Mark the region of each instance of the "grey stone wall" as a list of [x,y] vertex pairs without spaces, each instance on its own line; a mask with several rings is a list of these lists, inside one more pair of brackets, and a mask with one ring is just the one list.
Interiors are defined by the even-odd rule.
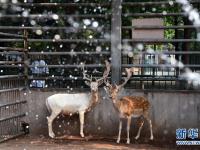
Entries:
[[[198,128],[200,125],[200,93],[196,93],[164,92],[150,92],[145,94],[142,92],[136,92],[130,89],[124,89],[121,95],[141,95],[146,97],[150,102],[152,106],[151,112],[151,116],[153,124],[153,129],[155,137],[160,138],[164,138],[171,137],[175,138],[175,130],[178,128]],[[88,112],[85,116],[85,128],[84,126],[85,135],[115,136],[117,135],[118,131],[118,122],[119,120],[116,111],[113,106],[112,102],[106,95],[105,91],[102,89],[100,90],[101,96],[101,101],[92,111]],[[32,135],[48,135],[46,115],[47,117],[49,114],[46,108],[45,101],[47,97],[53,94],[58,93],[64,93],[63,91],[59,92],[46,92],[37,90],[33,90],[26,93],[27,105],[27,115],[26,119],[30,124],[30,130]],[[59,116],[54,122],[53,126],[55,133],[59,136],[64,134],[75,135],[79,135],[79,119],[77,114],[70,117],[68,116]],[[138,127],[136,119],[133,119],[131,126],[131,135],[135,137]],[[145,125],[142,131],[141,136],[146,137],[150,137],[149,128],[146,121]],[[124,122],[123,127],[123,135],[125,135],[126,129],[126,122]]]

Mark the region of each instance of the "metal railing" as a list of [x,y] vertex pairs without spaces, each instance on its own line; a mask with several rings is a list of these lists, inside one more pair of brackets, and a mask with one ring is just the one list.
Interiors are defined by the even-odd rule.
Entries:
[[[0,120],[0,142],[2,142],[15,137],[25,134],[25,132],[22,125],[24,121],[24,117],[26,116],[25,111],[25,105],[26,101],[23,94],[23,90],[25,89],[25,79],[26,79],[24,74],[26,69],[24,65],[26,52],[27,50],[24,46],[24,48],[9,47],[1,46],[0,49],[1,56],[0,65]],[[0,36],[4,36],[12,38],[17,38],[22,39],[25,44],[27,40],[26,36],[17,34],[4,32],[0,32]],[[10,68],[5,66],[17,66],[14,68]]]
[[[112,71],[111,78],[113,83],[117,83],[121,82],[125,67],[137,67],[142,69],[141,73],[133,76],[127,87],[139,89],[151,89],[164,90],[175,89],[179,90],[192,89],[194,88],[187,88],[187,83],[184,79],[180,78],[182,71],[179,67],[172,64],[162,64],[160,60],[156,62],[148,58],[158,57],[156,53],[160,50],[156,48],[154,55],[145,51],[150,47],[159,47],[161,45],[165,45],[173,47],[166,52],[164,48],[164,54],[183,62],[185,67],[189,67],[193,72],[198,72],[200,63],[197,59],[199,52],[198,45],[200,40],[186,34],[189,31],[196,33],[195,29],[200,27],[189,24],[179,5],[175,2],[158,1],[150,2],[133,2],[116,0],[118,1],[95,3],[43,3],[18,3],[14,4],[10,3],[2,5],[23,7],[29,9],[33,6],[36,8],[55,8],[55,12],[58,7],[69,8],[73,8],[70,12],[55,14],[39,14],[40,10],[35,9],[30,11],[28,15],[24,16],[19,12],[15,14],[1,14],[0,19],[3,18],[11,19],[15,22],[17,18],[19,24],[23,23],[23,26],[19,25],[13,26],[5,26],[0,24],[0,35],[5,37],[0,39],[0,43],[21,43],[26,42],[25,51],[19,48],[15,49],[7,47],[1,48],[7,51],[0,52],[5,55],[10,55],[10,53],[23,54],[25,58],[23,63],[15,62],[10,62],[5,64],[0,67],[4,69],[9,68],[16,69],[15,72],[22,72],[26,81],[27,86],[31,86],[33,81],[45,81],[43,88],[84,88],[80,64],[82,62],[86,62],[86,69],[96,77],[101,77],[104,65],[104,60],[111,58],[112,62]],[[173,30],[174,34],[173,38],[153,39],[133,39],[131,32],[134,30],[151,30],[154,29],[162,29],[165,33]],[[132,25],[132,20],[140,17],[148,18],[157,17],[166,19],[170,19],[175,22],[170,25],[153,25]],[[133,55],[143,55],[139,60],[135,60],[127,55],[129,54],[119,47],[120,42],[122,45],[128,45],[132,47]],[[40,69],[48,68],[48,73],[33,73],[32,70],[35,66],[32,63],[36,60],[44,60],[46,64],[36,66]],[[41,24],[45,19],[50,20],[56,14],[59,20],[63,21],[62,27],[54,23]],[[28,34],[25,39],[13,38],[7,38],[15,32],[23,33],[25,29]],[[176,7],[177,11],[162,12],[155,10],[161,5],[168,7]],[[82,12],[83,8],[106,9],[102,13],[90,11],[86,12]],[[135,52],[134,49],[138,42],[144,46],[143,52]],[[98,27],[83,24],[84,19],[88,19],[90,23],[95,22],[99,23]],[[199,0],[193,0],[190,2],[199,9]],[[38,26],[31,25],[29,20],[37,20]],[[58,40],[53,37],[57,32],[62,36]],[[149,11],[154,8],[155,11],[146,13],[143,7]],[[37,35],[36,30],[41,30],[43,34]],[[140,10],[134,8],[138,6],[142,6]],[[67,21],[70,17],[74,22]],[[5,34],[8,29],[11,33]],[[84,35],[89,33],[93,36]],[[45,45],[40,47],[36,44]],[[188,47],[192,44],[193,48]]]

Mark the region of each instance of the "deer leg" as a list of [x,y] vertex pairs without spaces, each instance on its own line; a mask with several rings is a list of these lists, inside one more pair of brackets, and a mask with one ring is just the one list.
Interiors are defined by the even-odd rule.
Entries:
[[81,137],[84,137],[83,129],[84,125],[84,114],[85,112],[84,111],[80,111],[79,113],[80,125],[80,133]]
[[130,139],[129,134],[131,121],[131,117],[128,117],[127,120],[127,144],[130,144]]
[[120,143],[121,132],[122,126],[122,121],[120,117],[119,126],[119,131],[118,136],[117,143]]
[[141,131],[142,128],[144,124],[144,119],[140,125],[137,135],[135,138],[136,140],[139,139]]
[[148,114],[148,113],[143,116],[147,119],[147,120],[149,124],[150,130],[150,140],[153,140],[154,137],[153,136],[152,123],[152,122]]
[[52,129],[52,124],[54,120],[59,114],[59,113],[52,112],[52,113],[48,118],[47,116],[48,124],[49,135],[52,139],[53,137],[54,139],[55,135]]
[[151,137],[150,135],[150,140],[153,140],[153,136],[152,123],[151,119],[148,120],[150,127],[150,131]]

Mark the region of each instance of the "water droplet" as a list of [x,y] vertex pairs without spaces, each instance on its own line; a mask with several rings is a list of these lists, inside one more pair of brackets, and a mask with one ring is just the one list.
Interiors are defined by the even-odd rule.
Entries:
[[42,33],[42,30],[38,29],[37,31],[36,29],[36,34],[38,35],[42,35],[43,31]]
[[24,17],[28,17],[29,13],[28,10],[26,10],[22,12],[22,16]]
[[167,11],[163,11],[163,13],[162,11],[163,15],[167,15]]
[[55,41],[56,40],[62,39],[61,38],[59,34],[56,34],[54,37]]
[[169,1],[169,3],[171,6],[175,3],[173,1]]
[[36,26],[36,21],[35,20],[31,20],[30,23],[30,24],[34,26],[35,24]]
[[133,57],[133,52],[128,52],[128,57]]
[[53,14],[52,17],[54,20],[58,20],[59,18],[60,17],[56,14]]
[[94,21],[92,24],[93,27],[97,28],[99,24],[98,23],[97,21]]
[[96,52],[101,52],[102,50],[101,46],[97,46],[96,48]]
[[136,46],[138,50],[142,51],[144,49],[144,45],[142,44],[137,44],[137,46]]
[[85,19],[84,18],[83,23],[88,26],[89,25],[91,24],[91,20],[89,19]]
[[91,35],[89,35],[89,38],[92,39],[94,37]]

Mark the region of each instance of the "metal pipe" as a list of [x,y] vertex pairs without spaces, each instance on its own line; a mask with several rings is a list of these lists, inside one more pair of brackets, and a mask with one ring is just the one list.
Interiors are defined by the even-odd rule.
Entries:
[[14,105],[23,104],[28,102],[26,101],[17,101],[19,102],[14,102],[1,105],[0,104],[0,108]]
[[22,35],[14,34],[8,33],[0,32],[0,35],[5,36],[17,37],[24,38],[24,36]]
[[157,17],[172,16],[186,16],[186,13],[125,13],[127,14],[122,14],[123,17]]
[[191,29],[200,27],[200,26],[190,25],[176,26],[152,26],[146,25],[143,25],[139,26],[122,26],[122,29],[131,29],[129,30],[136,29],[145,29],[143,30],[148,29]]
[[18,26],[0,26],[0,30],[24,30],[24,29],[27,30],[35,30],[39,29],[44,30],[65,30],[72,31],[77,30],[75,31],[80,30],[96,30],[98,31],[100,29],[110,30],[110,27],[103,27],[101,26],[96,28],[94,27],[70,27],[69,26],[57,27],[41,26],[24,26],[26,27]]
[[29,6],[34,7],[62,7],[60,6],[64,7],[68,7],[75,6],[73,7],[78,6],[76,7],[83,6],[89,6],[93,7],[102,6],[109,6],[112,4],[110,3],[105,2],[99,3],[89,3],[85,2],[87,3],[1,3],[1,5],[7,5],[14,6],[31,7]]
[[[153,1],[151,2],[123,2],[122,5],[125,6],[136,6],[141,5],[139,6],[153,5],[164,5],[162,4],[167,5],[171,5],[169,1]],[[190,0],[190,3],[200,3],[200,1],[198,0]],[[179,4],[175,1],[172,1],[174,5],[175,4]]]
[[13,118],[17,118],[21,117],[19,118],[26,116],[26,114],[24,113],[22,114],[16,115],[9,117],[4,118],[0,118],[0,122],[1,122],[13,119]]
[[21,75],[2,75],[1,77],[0,75],[0,80],[3,79],[21,79],[25,76]]
[[0,93],[14,91],[19,90],[20,91],[24,89],[24,87],[19,87],[17,88],[5,89],[0,90]]
[[184,42],[200,42],[200,39],[124,39],[121,41],[125,42],[140,43],[169,43]]
[[[7,47],[0,47],[0,50],[9,51],[20,51],[21,52],[22,51],[23,52],[28,50],[23,48],[19,48]],[[0,38],[0,40],[1,40],[1,39]]]
[[[52,39],[28,39],[28,42],[51,42],[55,43],[66,42],[83,43],[92,43],[90,42],[94,43],[105,42],[110,42],[110,39],[62,39],[58,40]],[[24,42],[24,40],[22,39],[2,39],[1,37],[0,42]]]
[[96,52],[91,52],[87,51],[83,52],[79,51],[79,52],[74,51],[72,52],[28,52],[28,55],[98,55],[103,54],[108,55],[111,53],[106,51]]
[[[111,14],[85,14],[79,15],[69,14],[67,15],[57,15],[61,18],[70,18],[68,17],[77,18],[107,18],[111,16]],[[34,19],[38,18],[40,19],[49,18],[53,18],[53,15],[37,14],[33,14],[29,15],[26,17],[20,14],[16,15],[8,15],[2,14],[1,16],[0,14],[0,18],[29,18]]]

